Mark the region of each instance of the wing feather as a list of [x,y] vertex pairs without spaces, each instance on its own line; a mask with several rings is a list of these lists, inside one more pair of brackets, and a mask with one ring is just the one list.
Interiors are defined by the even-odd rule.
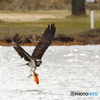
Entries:
[[23,48],[13,41],[12,40],[13,47],[21,57],[22,58],[23,58],[27,61],[31,61],[32,58],[31,57]]
[[38,43],[32,54],[32,58],[35,59],[41,59],[44,53],[51,43],[55,34],[56,29],[55,24],[50,24],[52,25],[48,25],[48,26],[44,32],[41,38],[40,38]]

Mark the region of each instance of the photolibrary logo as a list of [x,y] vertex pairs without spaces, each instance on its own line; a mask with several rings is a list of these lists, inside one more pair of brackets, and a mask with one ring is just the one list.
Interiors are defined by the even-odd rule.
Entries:
[[74,91],[70,92],[70,95],[73,96],[98,96],[98,93],[96,92],[72,92]]

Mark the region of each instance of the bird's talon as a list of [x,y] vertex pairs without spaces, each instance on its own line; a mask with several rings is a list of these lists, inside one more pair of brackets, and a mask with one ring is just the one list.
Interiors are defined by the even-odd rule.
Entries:
[[28,78],[34,75],[30,74],[28,77]]

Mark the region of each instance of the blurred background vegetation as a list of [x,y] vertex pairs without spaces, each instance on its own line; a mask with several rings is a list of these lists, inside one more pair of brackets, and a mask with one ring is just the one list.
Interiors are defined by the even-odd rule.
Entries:
[[[0,0],[0,10],[4,10],[17,11],[26,11],[30,10],[28,11],[33,10],[66,10],[64,9],[70,10],[71,8],[71,1],[73,0]],[[94,6],[93,5],[94,9],[95,9],[99,10],[100,8],[100,1],[99,0],[95,0],[95,3],[93,4]],[[86,8],[89,8],[89,6],[87,2],[86,4]]]
[[[65,39],[61,37],[70,37],[72,38],[69,40],[78,41],[82,41],[83,36],[84,37],[83,41],[84,40],[92,35],[92,37],[96,37],[95,38],[100,34],[100,30],[97,28],[100,28],[100,0],[95,0],[95,2],[93,3],[89,3],[85,2],[85,4],[86,14],[81,16],[72,16],[72,0],[0,0],[0,32],[1,40],[5,38],[7,39],[7,37],[5,33],[10,34],[12,35],[15,34],[20,34],[22,38],[22,35],[26,36],[25,37],[33,37],[29,34],[36,35],[41,35],[47,26],[47,25],[51,23],[55,23],[57,28],[56,35],[58,35],[58,39],[60,37],[63,39],[61,40]],[[90,30],[90,18],[89,14],[90,14],[89,10],[91,6],[94,11],[95,9],[95,30],[94,28],[92,33]],[[97,42],[98,44],[100,41],[100,39],[98,38]],[[30,35],[28,36],[27,35],[27,34]],[[65,40],[67,41],[66,38]],[[5,34],[5,36],[3,35]],[[73,38],[75,39],[72,39]],[[93,44],[93,41],[92,42]]]
[[35,10],[49,10],[56,9],[58,10],[61,9],[59,10],[64,9],[68,9],[71,7],[68,7],[71,2],[71,0],[0,0],[0,10],[5,10],[20,11]]

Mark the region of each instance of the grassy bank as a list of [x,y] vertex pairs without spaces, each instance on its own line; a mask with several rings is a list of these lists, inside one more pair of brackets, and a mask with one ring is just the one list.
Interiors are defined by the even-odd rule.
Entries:
[[[4,31],[5,33],[16,34],[14,33],[23,34],[31,34],[38,35],[42,34],[45,29],[46,28],[48,24],[53,23],[55,23],[57,28],[56,34],[63,33],[63,34],[67,34],[69,36],[73,36],[71,37],[81,34],[85,34],[81,31],[84,31],[90,29],[90,24],[89,11],[87,11],[87,15],[83,16],[71,16],[71,11],[64,10],[62,11],[43,11],[27,12],[1,12],[0,10],[0,20],[1,18],[0,25],[0,35],[3,36]],[[95,15],[95,28],[99,28],[100,26],[100,11],[94,11]],[[80,33],[81,32],[83,33]]]

